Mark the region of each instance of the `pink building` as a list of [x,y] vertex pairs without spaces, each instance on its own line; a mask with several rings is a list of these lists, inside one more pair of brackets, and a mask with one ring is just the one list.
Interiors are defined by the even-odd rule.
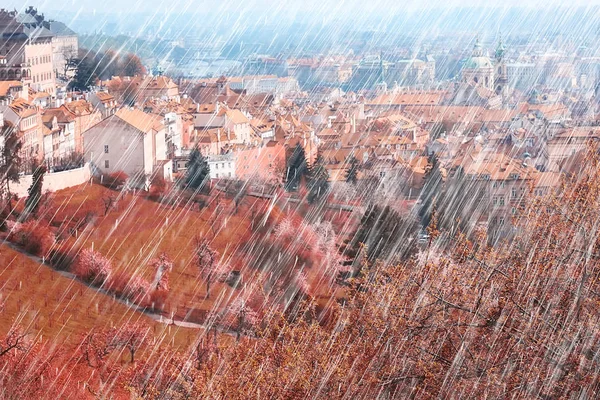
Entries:
[[43,15],[39,14],[31,6],[22,15],[14,11],[0,10],[0,31],[2,35],[1,51],[5,59],[0,65],[0,81],[20,80],[30,85],[35,91],[43,91],[51,94],[55,94],[55,74],[53,66],[53,35],[49,28],[49,22],[44,20]]
[[279,175],[283,176],[285,167],[285,157],[286,151],[283,145],[274,141],[272,141],[261,147],[254,147],[242,150],[236,151],[235,163],[236,173],[236,178],[244,180],[259,180],[270,181],[277,180]]

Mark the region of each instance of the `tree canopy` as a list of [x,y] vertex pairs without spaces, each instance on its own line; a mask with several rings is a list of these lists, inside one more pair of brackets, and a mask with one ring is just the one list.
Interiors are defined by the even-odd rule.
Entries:
[[298,143],[293,149],[290,154],[287,161],[285,188],[288,191],[296,191],[298,188],[302,179],[308,172],[307,162],[304,148]]
[[185,178],[186,186],[191,189],[197,191],[205,190],[207,184],[210,179],[210,169],[207,160],[201,153],[198,148],[195,148],[191,151],[188,163],[188,167]]

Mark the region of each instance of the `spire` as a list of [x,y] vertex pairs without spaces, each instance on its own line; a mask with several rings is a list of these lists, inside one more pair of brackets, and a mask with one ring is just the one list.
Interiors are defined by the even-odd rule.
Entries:
[[495,56],[497,60],[501,60],[504,56],[506,51],[502,38],[502,34],[500,32],[499,37],[498,44],[496,49]]
[[379,70],[379,74],[378,83],[382,83],[385,82],[385,71],[383,57],[383,51],[381,51],[380,54]]
[[477,35],[476,38],[473,50],[472,56],[475,57],[479,57],[483,55],[482,48],[482,47],[479,40],[479,35]]

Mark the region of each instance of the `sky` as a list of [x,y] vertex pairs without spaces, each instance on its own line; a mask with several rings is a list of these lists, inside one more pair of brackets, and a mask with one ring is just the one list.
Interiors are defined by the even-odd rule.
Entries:
[[[65,1],[47,0],[31,0],[24,2],[20,0],[3,1],[3,7],[20,9],[32,5],[41,10],[74,12],[75,11],[89,12],[95,10],[99,12],[154,12],[160,10],[164,11],[177,12],[184,10],[187,12],[198,11],[209,8],[240,9],[240,6],[249,9],[258,10],[262,8],[267,11],[278,8],[305,9],[311,8],[317,10],[359,9],[377,7],[383,11],[392,8],[400,9],[423,10],[434,8],[472,7],[498,7],[502,8],[516,6],[536,8],[541,7],[551,7],[565,4],[565,0],[429,0],[407,0],[400,2],[393,0],[378,0],[374,1],[354,0],[241,0],[220,1],[216,0],[175,0],[166,2],[162,0],[137,0],[133,1],[107,0],[100,2],[93,0],[69,0]],[[568,6],[600,5],[600,0],[571,0],[567,2]]]

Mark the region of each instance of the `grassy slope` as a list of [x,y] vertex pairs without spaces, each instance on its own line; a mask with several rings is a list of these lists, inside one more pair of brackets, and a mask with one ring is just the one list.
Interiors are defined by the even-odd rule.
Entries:
[[[217,283],[211,289],[211,298],[206,300],[204,283],[197,268],[192,261],[196,238],[206,238],[212,241],[212,245],[233,268],[243,270],[248,274],[252,273],[235,253],[256,234],[250,229],[253,210],[264,210],[268,205],[268,201],[246,198],[235,215],[233,202],[221,195],[218,208],[214,196],[210,205],[201,211],[196,207],[166,206],[139,196],[126,195],[105,218],[102,198],[118,194],[98,185],[84,185],[54,193],[52,201],[52,206],[47,215],[55,224],[81,218],[89,211],[95,211],[99,216],[87,233],[74,237],[67,237],[64,242],[71,247],[92,247],[112,260],[115,272],[125,272],[130,275],[139,274],[152,281],[154,272],[148,265],[151,259],[164,251],[174,260],[174,269],[169,278],[171,289],[165,312],[182,316],[191,310],[210,310],[215,304],[215,300],[220,299],[226,302],[229,297],[235,294],[229,286]],[[213,228],[216,234],[213,238]]]

